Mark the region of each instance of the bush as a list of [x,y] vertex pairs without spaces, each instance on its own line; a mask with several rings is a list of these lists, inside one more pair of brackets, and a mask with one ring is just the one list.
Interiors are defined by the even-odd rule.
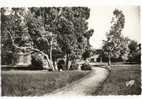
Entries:
[[72,64],[69,69],[70,70],[78,70],[78,64]]
[[42,69],[43,67],[43,58],[42,57],[44,56],[40,56],[42,55],[38,53],[34,53],[33,55],[32,53],[32,61],[31,59],[32,65],[30,66],[34,69]]
[[140,64],[141,62],[141,53],[135,53],[127,58],[129,58],[127,61],[127,62]]
[[91,70],[91,66],[89,64],[85,63],[83,65],[82,63],[81,70]]
[[13,59],[15,59],[14,54],[11,52],[4,52],[4,50],[1,54],[1,64],[4,65],[9,65],[14,63],[12,62],[16,60]]
[[60,59],[57,63],[57,66],[59,71],[62,70],[66,70],[65,63],[65,61],[61,59],[61,61]]

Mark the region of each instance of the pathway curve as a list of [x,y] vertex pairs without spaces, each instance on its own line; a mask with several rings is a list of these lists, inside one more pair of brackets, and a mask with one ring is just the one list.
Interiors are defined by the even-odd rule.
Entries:
[[70,84],[60,89],[58,89],[49,94],[45,94],[48,95],[67,95],[82,96],[91,95],[91,93],[94,93],[97,89],[100,85],[101,86],[104,81],[108,76],[109,74],[109,70],[105,68],[99,67],[93,67],[92,71],[87,75],[81,79],[73,82],[73,83]]

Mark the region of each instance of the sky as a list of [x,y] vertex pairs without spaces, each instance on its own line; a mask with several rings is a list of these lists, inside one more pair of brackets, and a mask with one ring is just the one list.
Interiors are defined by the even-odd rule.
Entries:
[[90,28],[94,29],[94,32],[91,38],[90,39],[90,43],[92,46],[92,47],[96,49],[101,48],[103,43],[103,42],[101,41],[106,39],[106,31],[107,33],[110,29],[111,24],[110,23],[113,16],[113,12],[115,9],[116,8],[122,11],[125,16],[125,24],[124,28],[122,32],[122,35],[138,42],[140,42],[140,8],[137,6],[94,6],[96,7],[91,7],[90,10],[90,18],[88,19],[89,27]]

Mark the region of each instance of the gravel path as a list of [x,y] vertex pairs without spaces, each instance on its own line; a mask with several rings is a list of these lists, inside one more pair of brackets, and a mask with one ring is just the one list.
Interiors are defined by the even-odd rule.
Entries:
[[101,86],[104,81],[108,76],[109,74],[109,70],[106,69],[101,67],[93,67],[92,71],[87,75],[81,79],[74,82],[60,89],[58,89],[49,94],[45,94],[48,95],[69,95],[78,96],[82,96],[91,95],[91,93],[94,93],[97,89],[100,85]]

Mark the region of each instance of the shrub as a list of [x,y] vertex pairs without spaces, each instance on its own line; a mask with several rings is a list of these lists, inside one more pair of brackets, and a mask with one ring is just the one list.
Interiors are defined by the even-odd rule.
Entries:
[[65,63],[66,62],[62,59],[57,62],[57,67],[59,71],[62,70],[66,70]]
[[83,65],[82,63],[81,70],[91,70],[91,66],[89,64],[85,63]]
[[43,56],[42,55],[38,53],[34,53],[33,55],[32,53],[32,61],[31,59],[32,65],[30,66],[34,69],[42,69],[43,67]]
[[72,64],[69,69],[70,70],[78,70],[78,64]]

